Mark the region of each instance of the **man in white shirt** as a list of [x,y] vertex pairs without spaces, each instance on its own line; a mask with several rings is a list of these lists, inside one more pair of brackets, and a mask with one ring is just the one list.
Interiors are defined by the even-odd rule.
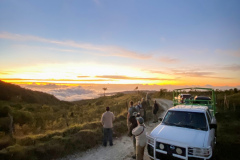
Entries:
[[132,130],[132,134],[135,135],[136,141],[136,159],[139,160],[143,160],[145,145],[146,147],[146,142],[147,140],[146,135],[146,131],[144,123],[144,119],[141,117],[137,117],[137,120],[138,126]]
[[103,113],[101,118],[101,122],[103,126],[103,132],[104,136],[103,141],[103,146],[107,146],[107,141],[109,141],[109,145],[111,146],[113,145],[112,136],[113,120],[114,122],[115,117],[113,113],[109,111],[111,109],[108,107],[106,107],[106,112]]

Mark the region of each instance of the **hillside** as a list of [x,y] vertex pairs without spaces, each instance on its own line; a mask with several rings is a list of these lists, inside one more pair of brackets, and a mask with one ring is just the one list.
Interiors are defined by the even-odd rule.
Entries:
[[43,104],[56,104],[60,103],[60,100],[59,100],[55,97],[52,95],[45,93],[37,91],[33,91],[29,89],[25,89],[20,87],[20,86],[8,83],[6,83],[0,80],[0,100],[18,102],[34,103]]
[[[60,101],[53,96],[45,93],[33,91],[0,81],[0,160],[10,160],[54,159],[76,152],[85,151],[97,145],[101,144],[102,134],[102,127],[100,120],[102,113],[105,112],[105,107],[109,106],[111,111],[115,114],[116,118],[114,122],[114,136],[119,137],[127,132],[126,118],[129,101],[134,101],[135,103],[146,96],[146,92],[118,93],[115,95],[73,102],[68,102]],[[240,92],[237,90],[230,90],[226,91],[217,91],[218,102],[217,100],[218,107],[217,110],[219,112],[218,116],[219,124],[218,131],[220,131],[219,137],[220,143],[228,144],[230,138],[233,145],[239,145],[239,132],[235,132],[239,127]],[[150,93],[149,96],[153,98],[164,98],[171,99],[172,92],[160,90],[160,92]],[[151,117],[151,109],[152,101],[148,101],[149,106],[147,109],[147,117]],[[220,146],[218,150],[219,158],[226,148]],[[224,107],[224,95],[226,95],[229,105],[228,107]],[[226,123],[225,119],[230,117],[236,118]],[[226,128],[233,131],[230,136],[228,132],[224,133]],[[226,150],[231,151],[231,144]]]
[[[129,101],[133,100],[135,103],[147,94],[142,92],[128,94],[120,93],[111,96],[101,97],[94,99],[83,100],[75,102],[68,102],[60,101],[53,96],[45,93],[28,90],[12,84],[5,83],[1,81],[0,90],[1,90],[0,99],[0,159],[25,160],[32,159],[54,159],[71,153],[77,151],[83,151],[101,143],[102,133],[102,126],[100,122],[101,115],[105,110],[106,106],[109,106],[116,117],[114,124],[114,136],[119,136],[127,132],[126,118]],[[146,114],[151,114],[150,105]]]

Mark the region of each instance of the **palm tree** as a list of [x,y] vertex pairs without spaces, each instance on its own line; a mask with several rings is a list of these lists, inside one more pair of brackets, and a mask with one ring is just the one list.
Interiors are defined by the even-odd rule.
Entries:
[[104,89],[103,87],[104,93],[104,98],[105,96],[105,91],[107,90],[106,86]]

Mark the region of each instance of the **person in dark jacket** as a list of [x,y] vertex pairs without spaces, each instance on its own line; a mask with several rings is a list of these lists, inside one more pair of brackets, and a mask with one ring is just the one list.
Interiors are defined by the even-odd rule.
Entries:
[[153,123],[154,123],[158,122],[158,118],[157,113],[159,109],[159,107],[155,99],[153,109],[153,120],[154,118]]
[[136,138],[135,135],[132,134],[132,130],[138,126],[137,119],[135,119],[141,115],[136,112],[135,113],[134,111],[133,116],[131,116],[129,120],[131,124],[129,132],[129,136],[132,136],[134,149],[134,153],[135,153],[132,157],[134,159],[136,159]]

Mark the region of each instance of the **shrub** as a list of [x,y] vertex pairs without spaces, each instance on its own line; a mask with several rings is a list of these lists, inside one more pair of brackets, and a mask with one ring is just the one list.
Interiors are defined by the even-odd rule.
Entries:
[[15,123],[19,124],[21,126],[24,124],[32,124],[33,122],[33,117],[31,113],[27,111],[15,111],[17,112],[13,112],[13,115]]
[[11,111],[11,108],[8,106],[0,106],[0,117],[8,117],[8,113],[12,112]]
[[16,140],[10,136],[9,135],[5,135],[1,137],[0,140],[0,150],[9,146],[14,145]]

